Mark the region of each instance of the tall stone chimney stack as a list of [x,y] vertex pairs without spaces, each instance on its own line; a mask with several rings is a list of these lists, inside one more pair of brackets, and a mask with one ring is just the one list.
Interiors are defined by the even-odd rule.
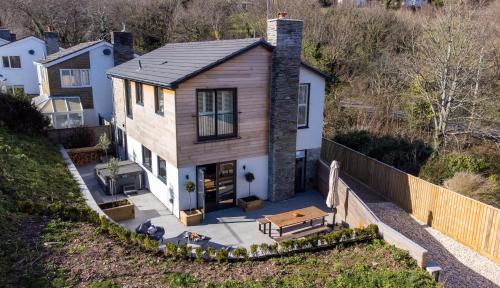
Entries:
[[123,32],[113,31],[111,37],[111,41],[113,45],[114,64],[116,66],[133,59],[134,58],[133,43],[133,37],[132,33],[121,31]]
[[3,39],[8,41],[12,41],[11,38],[12,34],[11,34],[9,29],[1,27],[0,28],[0,39]]
[[46,44],[47,55],[53,54],[57,52],[59,52],[59,38],[58,33],[53,31],[51,26],[48,26],[43,36],[44,36],[44,40]]
[[280,201],[293,197],[295,193],[295,170],[297,126],[297,100],[299,85],[299,71],[301,63],[301,49],[303,22],[299,20],[286,19],[286,13],[279,13],[277,19],[271,19],[267,21],[267,41],[274,46],[272,57],[272,63],[270,99],[269,157],[269,181],[268,194],[270,201]]

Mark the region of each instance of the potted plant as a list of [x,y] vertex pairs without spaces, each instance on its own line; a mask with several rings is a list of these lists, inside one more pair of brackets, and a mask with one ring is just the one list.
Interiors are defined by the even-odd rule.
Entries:
[[98,205],[103,211],[106,214],[115,221],[119,221],[131,219],[135,218],[135,212],[133,203],[126,199],[117,200],[116,193],[116,183],[119,167],[117,158],[111,158],[107,164],[110,174],[110,189],[113,201],[101,204]]
[[260,209],[263,205],[263,201],[258,197],[254,195],[251,195],[250,185],[255,179],[254,173],[248,172],[246,173],[245,174],[245,179],[249,184],[249,193],[247,197],[241,198],[239,200],[239,206],[246,212],[255,210]]
[[180,211],[180,219],[183,224],[187,226],[190,226],[200,224],[202,221],[203,214],[201,213],[203,212],[198,209],[194,209],[193,211],[191,204],[191,194],[195,191],[196,187],[194,182],[187,180],[184,184],[184,190],[188,193],[189,197],[189,210]]

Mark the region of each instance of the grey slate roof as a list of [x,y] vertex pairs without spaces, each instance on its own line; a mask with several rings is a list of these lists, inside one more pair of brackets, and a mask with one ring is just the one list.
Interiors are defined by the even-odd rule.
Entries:
[[230,59],[259,45],[272,49],[271,45],[263,39],[259,38],[246,38],[248,39],[225,40],[168,44],[144,55],[108,70],[107,74],[121,78],[132,79],[162,86],[171,87],[175,87],[177,84]]
[[36,62],[42,64],[47,64],[50,62],[57,60],[61,58],[77,52],[79,51],[98,44],[102,42],[104,42],[104,40],[97,40],[99,41],[94,41],[84,42],[68,48],[66,49],[53,54],[49,55],[44,59],[37,60]]

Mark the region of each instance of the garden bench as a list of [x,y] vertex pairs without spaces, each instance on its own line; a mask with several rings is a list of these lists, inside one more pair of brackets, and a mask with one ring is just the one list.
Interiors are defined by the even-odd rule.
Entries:
[[300,231],[287,233],[280,237],[275,238],[274,240],[278,243],[280,243],[287,240],[297,239],[320,234],[329,232],[330,230],[331,229],[326,226],[318,226],[320,227],[316,227]]
[[[264,232],[262,233],[266,234],[266,227],[268,223],[270,227],[271,225],[269,220],[265,218],[260,218],[256,220],[259,225],[259,231]],[[271,229],[271,227],[268,228]],[[263,230],[262,228],[263,225]]]

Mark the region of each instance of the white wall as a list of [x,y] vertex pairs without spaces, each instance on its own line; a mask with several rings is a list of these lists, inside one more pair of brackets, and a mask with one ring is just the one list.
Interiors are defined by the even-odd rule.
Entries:
[[150,171],[142,165],[142,144],[127,134],[128,156],[129,160],[137,162],[144,170],[145,186],[171,211],[178,217],[179,213],[179,205],[176,203],[179,198],[179,172],[177,168],[167,162],[167,179],[166,184],[157,177],[158,171],[157,154],[152,150],[152,171]]
[[[237,198],[242,198],[248,196],[249,189],[248,182],[246,182],[244,175],[248,172],[254,173],[255,179],[251,184],[250,189],[251,195],[255,195],[264,200],[268,198],[268,155],[263,156],[255,157],[245,159],[237,160]],[[247,166],[245,170],[243,170],[243,165]]]
[[[0,61],[1,61],[2,56],[20,56],[21,62],[21,68],[4,68],[2,63],[0,62],[0,72],[3,77],[0,76],[0,85],[24,85],[25,93],[30,94],[39,94],[39,83],[35,64],[33,62],[36,60],[44,58],[46,51],[45,43],[41,40],[34,37],[30,37],[1,46],[0,47]],[[29,54],[29,50],[34,50],[34,55]],[[1,81],[4,79],[8,79],[5,81]]]
[[104,55],[103,50],[106,49],[113,51],[112,47],[105,45],[99,46],[89,51],[90,61],[90,78],[92,87],[93,95],[94,108],[96,115],[100,115],[109,120],[111,119],[113,106],[112,103],[112,93],[111,80],[107,78],[106,71],[114,66],[113,54],[108,55]]
[[298,129],[297,134],[297,150],[302,150],[322,147],[321,146],[323,126],[324,99],[325,97],[325,82],[324,78],[301,66],[299,79],[300,83],[310,83],[309,115],[309,123],[308,128]]

